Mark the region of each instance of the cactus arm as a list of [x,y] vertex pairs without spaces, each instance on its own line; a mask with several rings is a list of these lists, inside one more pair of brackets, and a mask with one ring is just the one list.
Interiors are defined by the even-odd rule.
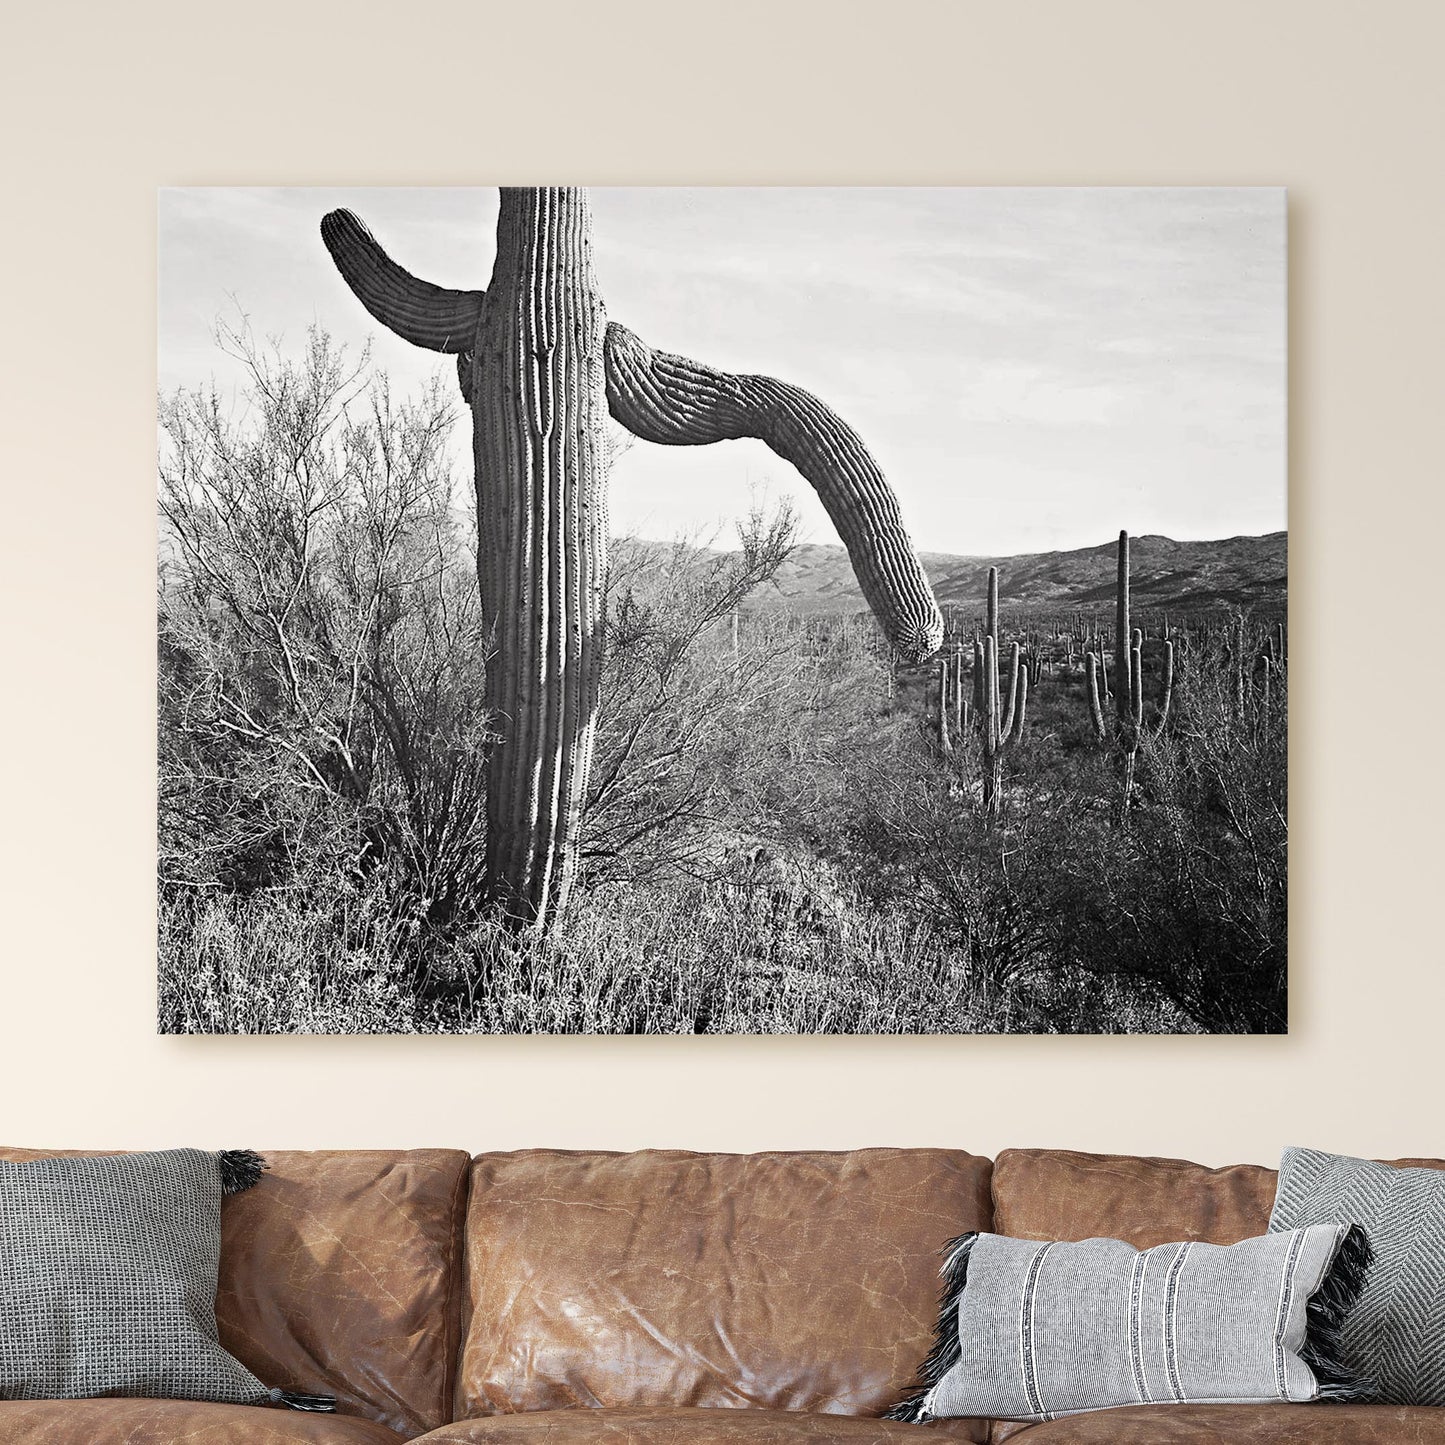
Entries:
[[1020,669],[1020,645],[1015,641],[1011,646],[1007,695],[1008,705],[1000,724],[1000,735],[1005,738],[1012,734],[1019,687]]
[[983,670],[980,674],[983,684],[980,693],[980,706],[978,710],[978,728],[985,753],[993,752],[994,725],[996,692],[989,678],[996,678],[997,672],[990,666],[994,655],[990,640],[985,632],[983,643]]
[[443,289],[412,275],[392,260],[357,216],[345,209],[329,212],[321,222],[321,237],[344,280],[372,316],[407,341],[422,348],[445,353],[463,353],[473,347],[481,317],[484,292]]
[[997,567],[990,567],[988,573],[986,616],[986,631],[997,639],[998,635],[998,595],[999,591]]
[[903,523],[897,498],[878,465],[855,432],[833,412],[805,390],[770,377],[721,372],[685,358],[653,350],[622,325],[607,326],[604,356],[607,398],[613,419],[641,439],[667,445],[698,445],[745,437],[758,438],[797,469],[815,490],[843,540],[864,595],[891,642],[910,661],[920,661],[937,651],[943,641],[943,618]]
[[976,635],[973,640],[973,703],[976,717],[982,718],[984,714],[984,658],[983,645]]
[[1143,713],[1142,660],[1142,641],[1136,631],[1130,648],[1129,691],[1129,719],[1133,736],[1137,736],[1138,731],[1142,728]]
[[981,743],[986,754],[989,750],[991,745],[992,692],[989,680],[989,664],[991,653],[989,638],[986,633],[978,645],[980,658],[979,685],[979,712]]
[[1028,673],[1026,669],[1018,672],[1014,703],[1012,707],[1012,723],[1008,736],[1009,745],[1017,744],[1022,734],[1025,721],[1029,689]]
[[1097,741],[1101,743],[1106,739],[1106,727],[1100,698],[1098,657],[1094,652],[1087,653],[1087,693],[1091,720]]
[[991,754],[997,748],[999,697],[996,647],[992,635],[985,634],[982,644],[983,652],[983,742],[986,753]]

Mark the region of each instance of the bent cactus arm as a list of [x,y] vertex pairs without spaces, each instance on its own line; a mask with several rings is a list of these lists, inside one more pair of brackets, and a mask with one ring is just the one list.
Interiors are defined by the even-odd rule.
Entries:
[[607,327],[605,350],[607,399],[614,420],[641,439],[668,445],[697,445],[747,437],[759,439],[796,468],[817,493],[845,545],[863,593],[889,639],[908,661],[921,661],[939,649],[943,638],[943,618],[903,523],[897,497],[872,456],[852,428],[809,392],[771,377],[722,372],[680,356],[654,350],[615,321]]
[[472,350],[480,323],[485,293],[479,290],[460,291],[443,288],[415,277],[391,259],[358,217],[345,209],[329,212],[321,222],[321,237],[344,280],[372,316],[409,343],[446,354]]

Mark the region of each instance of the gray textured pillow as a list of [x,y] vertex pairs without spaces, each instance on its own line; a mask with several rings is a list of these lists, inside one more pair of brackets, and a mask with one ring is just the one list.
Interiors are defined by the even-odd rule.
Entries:
[[1347,1316],[1368,1264],[1370,1250],[1361,1230],[1331,1221],[1287,1234],[1266,1235],[1225,1247],[1196,1242],[1165,1244],[1142,1252],[1121,1241],[1039,1242],[988,1234],[966,1234],[949,1246],[943,1270],[946,1283],[934,1347],[920,1371],[922,1384],[888,1416],[906,1422],[954,1416],[1043,1421],[1083,1411],[1145,1403],[1260,1403],[1358,1398],[1361,1384],[1341,1369],[1335,1355],[1341,1321]]
[[0,1163],[0,1400],[71,1399],[101,1396],[143,1396],[249,1404],[280,1402],[299,1409],[332,1410],[330,1397],[293,1395],[269,1389],[219,1344],[214,1307],[220,1248],[221,1195],[254,1185],[265,1163],[252,1152],[183,1150]]
[[1374,1380],[1373,1400],[1388,1404],[1445,1406],[1445,1171],[1399,1167],[1319,1151],[1291,1148],[1284,1152],[1270,1230],[1288,1230],[1329,1218],[1349,1218],[1364,1227],[1375,1257],[1358,1304],[1344,1324],[1340,1353],[1346,1366]]

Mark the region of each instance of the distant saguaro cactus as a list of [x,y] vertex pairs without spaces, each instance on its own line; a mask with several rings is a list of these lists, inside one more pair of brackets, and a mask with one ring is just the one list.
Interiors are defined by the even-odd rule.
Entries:
[[997,817],[1002,806],[1002,762],[1004,754],[1020,741],[1025,723],[1029,687],[1028,670],[1020,666],[1020,648],[1017,642],[1011,644],[1007,690],[1000,689],[998,569],[990,566],[984,637],[975,640],[974,651],[982,759],[982,800],[986,816]]
[[1283,683],[1287,670],[1285,660],[1285,624],[1280,622],[1265,630],[1262,641],[1256,645],[1244,612],[1238,612],[1230,619],[1224,653],[1227,670],[1230,739],[1232,743],[1257,743],[1269,733],[1273,704],[1273,685],[1276,680]]
[[[948,652],[940,655],[937,727],[937,741],[940,754],[947,759],[954,756],[954,740],[962,738],[971,720],[971,706],[965,696],[963,654],[962,645],[956,642]],[[979,684],[979,675],[976,671],[975,686]]]
[[956,642],[953,649],[951,670],[952,700],[951,716],[955,733],[961,737],[971,721],[970,704],[965,697],[964,682],[963,651],[961,643]]
[[451,291],[420,280],[393,262],[354,214],[334,210],[322,220],[321,236],[343,278],[373,317],[416,346],[457,356],[460,387],[472,410],[479,532],[478,583],[495,650],[487,675],[487,703],[501,736],[487,763],[487,895],[513,921],[544,928],[567,898],[577,868],[577,843],[593,751],[602,647],[602,602],[608,547],[606,412],[638,437],[676,446],[755,436],[795,466],[817,492],[844,541],[866,599],[894,647],[908,661],[922,661],[941,645],[942,619],[890,486],[857,434],[809,392],[769,377],[733,375],[654,350],[607,317],[592,265],[591,214],[585,190],[574,188],[503,188],[492,282],[486,290]]
[[1097,741],[1102,744],[1112,740],[1124,760],[1120,817],[1126,817],[1131,799],[1139,745],[1143,739],[1160,735],[1167,723],[1172,702],[1174,663],[1174,642],[1163,642],[1163,678],[1160,699],[1153,721],[1146,727],[1144,716],[1142,650],[1142,631],[1130,627],[1130,549],[1128,531],[1119,532],[1116,583],[1114,718],[1112,730],[1106,718],[1100,694],[1101,659],[1091,651],[1087,658],[1087,695],[1092,727]]
[[957,661],[945,654],[939,657],[938,686],[937,738],[940,754],[946,758],[952,758],[954,751],[951,723],[952,696],[956,681]]
[[1037,688],[1040,684],[1049,661],[1044,648],[1040,644],[1036,636],[1031,636],[1022,654],[1023,664],[1031,687]]

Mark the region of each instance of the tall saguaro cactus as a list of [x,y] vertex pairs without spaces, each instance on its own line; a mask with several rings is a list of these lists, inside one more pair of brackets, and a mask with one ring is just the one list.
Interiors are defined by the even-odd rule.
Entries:
[[575,188],[503,188],[491,285],[486,290],[450,291],[419,279],[395,263],[351,212],[334,210],[321,221],[322,238],[345,281],[374,318],[414,345],[457,356],[460,387],[472,410],[480,543],[478,569],[484,616],[495,637],[486,695],[501,738],[487,762],[487,891],[514,921],[544,927],[565,901],[574,879],[598,707],[608,532],[605,414],[644,440],[689,446],[745,436],[762,440],[813,485],[843,539],[865,596],[893,646],[910,662],[930,656],[942,642],[942,619],[890,486],[857,434],[809,392],[769,377],[732,375],[652,349],[606,315],[592,264],[591,217],[586,191]]

